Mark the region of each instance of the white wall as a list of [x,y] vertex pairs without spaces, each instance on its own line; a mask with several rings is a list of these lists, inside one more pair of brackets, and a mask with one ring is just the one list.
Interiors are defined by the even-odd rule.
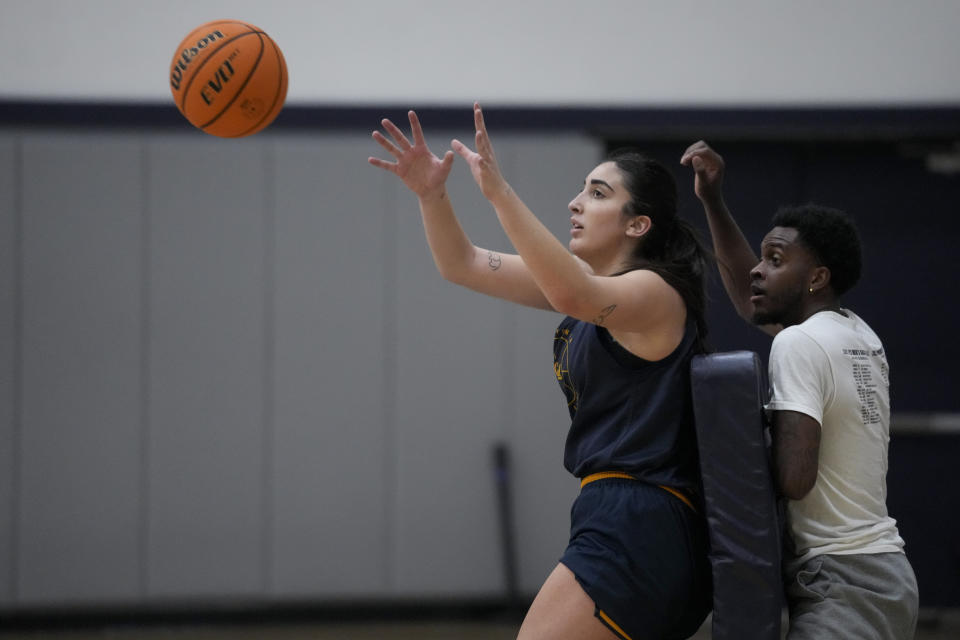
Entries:
[[179,41],[194,27],[211,19],[232,18],[255,23],[274,37],[286,55],[291,75],[288,102],[306,104],[459,104],[477,99],[497,104],[580,105],[800,105],[939,104],[960,102],[960,3],[955,0],[731,0],[727,1],[573,0],[424,0],[348,2],[293,0],[168,0],[162,3],[124,0],[0,0],[0,99],[70,99],[155,102],[168,100],[167,68]]

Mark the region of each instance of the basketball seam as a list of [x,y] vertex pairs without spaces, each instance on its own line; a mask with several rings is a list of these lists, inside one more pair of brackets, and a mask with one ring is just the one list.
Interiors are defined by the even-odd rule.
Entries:
[[276,52],[280,80],[273,101],[262,117],[257,123],[241,133],[230,137],[242,137],[256,130],[263,124],[264,120],[272,114],[274,118],[277,114],[273,113],[274,109],[280,99],[280,95],[288,76],[285,70],[285,65],[282,53],[277,45],[270,37],[266,38]]
[[221,110],[218,114],[214,116],[211,120],[199,127],[205,129],[217,121],[230,107],[238,98],[253,76],[261,61],[266,47],[263,41],[264,32],[251,32],[260,38],[261,48],[256,59],[239,88],[234,95]]

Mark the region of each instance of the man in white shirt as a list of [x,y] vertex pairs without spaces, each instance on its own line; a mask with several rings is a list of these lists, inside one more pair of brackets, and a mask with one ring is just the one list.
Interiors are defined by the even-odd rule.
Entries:
[[773,218],[773,228],[763,240],[759,262],[724,203],[722,193],[723,159],[705,143],[699,141],[687,150],[680,162],[695,169],[695,192],[705,208],[723,283],[740,316],[774,336],[769,362],[774,463],[778,490],[787,498],[788,543],[785,552],[786,592],[790,613],[789,640],[836,638],[912,639],[919,607],[916,577],[903,551],[904,542],[886,508],[886,481],[889,435],[889,372],[882,342],[867,324],[853,312],[840,306],[840,297],[859,280],[861,265],[859,237],[851,220],[840,211],[814,205],[782,208]]

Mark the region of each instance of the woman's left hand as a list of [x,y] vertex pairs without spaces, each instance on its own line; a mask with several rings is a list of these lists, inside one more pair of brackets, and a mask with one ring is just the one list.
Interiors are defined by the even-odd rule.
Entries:
[[474,103],[474,110],[475,126],[476,130],[475,141],[477,152],[473,151],[458,140],[453,140],[451,144],[453,150],[463,158],[469,165],[474,179],[480,188],[484,196],[491,201],[510,192],[510,187],[501,174],[484,121],[482,111],[478,103]]

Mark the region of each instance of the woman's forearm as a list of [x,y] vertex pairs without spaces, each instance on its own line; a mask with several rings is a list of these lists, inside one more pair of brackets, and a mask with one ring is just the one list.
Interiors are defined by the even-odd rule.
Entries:
[[584,297],[581,293],[587,285],[588,277],[579,262],[540,220],[530,210],[508,184],[504,189],[490,199],[501,225],[517,251],[523,259],[541,290],[556,310],[566,312],[575,301],[582,301]]
[[450,281],[462,283],[473,262],[475,248],[457,219],[450,199],[445,189],[433,194],[418,199],[426,237],[434,262],[441,276]]

